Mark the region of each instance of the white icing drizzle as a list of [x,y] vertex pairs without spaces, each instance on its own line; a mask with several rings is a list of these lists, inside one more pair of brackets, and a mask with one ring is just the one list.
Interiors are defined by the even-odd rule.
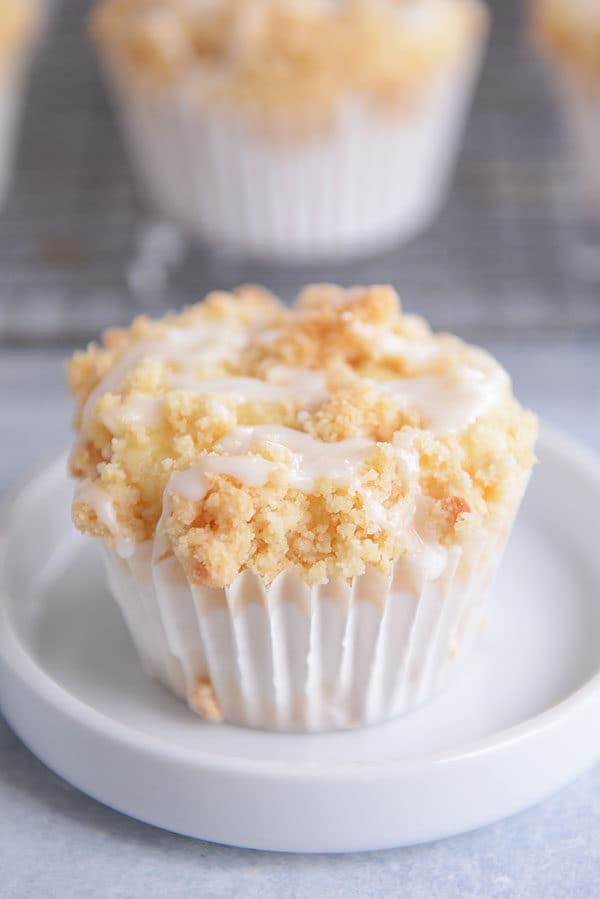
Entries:
[[328,394],[325,388],[326,373],[322,371],[312,371],[285,369],[286,380],[281,384],[256,378],[235,376],[204,380],[185,375],[177,375],[170,379],[169,386],[201,395],[214,393],[235,396],[241,399],[252,399],[275,402],[294,401],[308,407],[315,405],[327,398]]
[[[327,400],[326,371],[298,370],[274,365],[270,380],[240,376],[204,379],[193,376],[194,365],[200,361],[224,358],[230,351],[242,348],[249,340],[259,340],[271,333],[268,329],[234,331],[221,325],[205,323],[188,329],[174,328],[159,340],[142,341],[131,346],[91,392],[83,408],[83,423],[90,417],[99,398],[106,393],[118,393],[130,372],[146,358],[177,362],[179,372],[169,376],[165,387],[201,395],[223,395],[269,402],[296,401],[305,411]],[[468,426],[497,400],[509,379],[502,368],[486,354],[472,349],[470,361],[455,376],[445,375],[370,381],[374,386],[395,398],[401,407],[420,411],[427,426],[436,432],[456,431]],[[356,321],[352,326],[355,332],[368,339],[381,358],[405,358],[418,363],[430,361],[440,353],[434,339],[411,340],[383,328]],[[124,399],[122,408],[105,413],[104,424],[115,433],[119,421],[138,422],[151,427],[160,425],[164,395],[152,396],[137,392]]]
[[[455,432],[466,428],[498,401],[508,382],[507,375],[498,367],[493,373],[470,367],[462,370],[458,376],[430,376],[371,381],[372,386],[393,397],[401,409],[420,411],[427,427],[436,433]],[[223,396],[267,402],[296,402],[306,412],[327,399],[324,372],[295,372],[291,370],[289,383],[276,383],[248,377],[228,377],[202,380],[185,374],[173,376],[168,383],[170,387],[201,396]],[[160,425],[165,395],[155,396],[136,392],[125,398],[122,407],[104,412],[101,420],[112,433],[119,433],[119,422],[142,424],[149,427],[156,427]],[[226,419],[231,413],[223,406],[223,414]]]
[[98,520],[104,525],[115,540],[115,547],[119,555],[124,558],[130,557],[135,549],[135,541],[131,538],[123,536],[116,514],[113,501],[109,494],[101,487],[87,478],[79,483],[76,490],[74,503],[89,506],[94,512]]
[[356,473],[368,453],[375,445],[372,441],[360,438],[329,443],[315,439],[311,435],[282,426],[260,425],[235,428],[220,441],[214,448],[222,452],[240,454],[248,453],[262,445],[269,444],[284,448],[292,454],[286,466],[290,474],[290,486],[308,492],[312,491],[318,478],[326,478],[338,483],[350,482],[356,478]]
[[381,358],[395,358],[399,357],[422,363],[431,361],[436,358],[439,354],[437,347],[431,342],[412,341],[399,335],[388,333],[383,335],[378,339],[377,349]]
[[[303,410],[311,409],[326,399],[329,395],[325,387],[326,375],[323,371],[310,371],[282,368],[277,373],[286,378],[285,382],[279,383],[248,377],[226,377],[215,379],[200,379],[188,374],[174,375],[166,381],[169,388],[201,396],[226,396],[234,398],[241,402],[245,400],[256,400],[266,402],[293,402],[302,406]],[[103,412],[101,420],[113,434],[118,434],[122,423],[139,423],[148,427],[160,427],[166,395],[154,395],[134,392],[125,398],[121,406]],[[215,402],[212,413],[226,419],[231,418],[231,411],[224,406]]]
[[132,392],[122,404],[115,409],[102,410],[101,421],[111,433],[118,434],[121,429],[122,423],[137,423],[147,427],[159,427],[162,420],[162,398],[139,392]]
[[98,383],[88,397],[83,409],[83,422],[90,417],[98,400],[106,393],[118,393],[123,383],[136,365],[146,359],[151,358],[163,361],[177,361],[183,370],[190,369],[194,363],[224,358],[231,350],[240,348],[249,340],[248,334],[237,332],[225,327],[205,323],[198,326],[187,328],[174,328],[159,340],[141,341],[132,345]]
[[99,521],[107,527],[111,534],[115,535],[118,531],[118,523],[112,499],[104,490],[88,478],[80,482],[76,490],[75,499],[75,503],[84,504],[90,506],[94,511]]
[[380,382],[373,382],[375,386],[394,396],[401,407],[407,409],[413,408],[419,411],[430,429],[438,433],[459,431],[469,426],[497,402],[508,382],[507,374],[498,366],[494,372],[489,372],[473,367],[462,369],[458,377],[444,376],[428,376],[409,379],[396,379]]
[[417,363],[424,363],[429,362],[439,356],[439,348],[433,339],[420,338],[415,340],[411,340],[401,335],[395,334],[388,329],[362,322],[354,322],[351,329],[356,335],[368,340],[377,357],[381,359],[390,358],[401,358]]
[[[283,469],[288,473],[290,487],[312,493],[318,480],[327,479],[339,484],[345,484],[361,496],[365,510],[376,530],[386,527],[399,526],[407,514],[407,509],[414,508],[414,501],[418,488],[418,456],[405,436],[394,443],[397,455],[404,463],[409,481],[409,492],[414,499],[398,509],[386,509],[359,480],[358,471],[368,454],[376,445],[374,441],[363,439],[346,440],[335,443],[326,443],[302,432],[280,426],[263,425],[236,428],[224,437],[214,448],[229,455],[212,453],[204,457],[192,468],[171,475],[165,493],[165,502],[169,502],[172,494],[179,494],[194,502],[200,502],[206,494],[208,485],[205,475],[207,471],[230,475],[246,486],[263,486],[272,470]],[[285,448],[291,456],[284,462],[272,462],[252,453],[268,445]]]
[[[421,413],[427,426],[435,432],[453,432],[466,428],[498,401],[509,383],[508,375],[495,360],[483,351],[471,347],[470,364],[465,365],[454,375],[434,375],[371,381],[373,385],[396,398],[401,407],[408,409],[414,408]],[[369,340],[378,358],[395,358],[406,359],[417,364],[431,362],[441,353],[435,339],[410,340],[383,328],[356,321],[352,327],[354,332]]]
[[425,540],[413,529],[410,562],[411,566],[418,578],[427,581],[435,581],[443,574],[448,563],[449,552],[447,548],[432,539]]
[[210,454],[204,457],[192,468],[182,471],[175,472],[170,476],[165,493],[168,497],[174,493],[194,502],[201,502],[209,488],[208,482],[205,476],[207,472],[230,475],[246,486],[262,486],[266,481],[270,473],[278,465],[258,456],[249,455],[233,456],[223,456]]
[[434,501],[419,492],[415,497],[415,505],[412,517],[411,532],[411,549],[409,562],[415,574],[428,580],[436,580],[444,571],[448,563],[449,551],[447,547],[440,545],[438,537],[431,524],[431,509]]

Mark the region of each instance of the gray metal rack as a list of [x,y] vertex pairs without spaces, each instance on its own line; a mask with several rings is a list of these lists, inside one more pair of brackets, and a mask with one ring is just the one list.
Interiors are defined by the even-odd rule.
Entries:
[[468,130],[450,202],[428,234],[406,246],[380,256],[343,265],[275,267],[194,249],[176,269],[166,295],[138,298],[128,289],[127,274],[148,216],[140,207],[91,47],[84,39],[89,0],[67,0],[62,6],[35,64],[23,125],[17,177],[8,207],[0,218],[0,341],[18,343],[70,341],[91,338],[106,325],[125,322],[148,306],[174,308],[201,297],[208,289],[250,281],[263,283],[287,299],[306,281],[323,280],[351,283],[390,282],[397,287],[407,307],[428,317],[436,326],[484,340],[506,335],[531,337],[600,331],[600,282],[587,277],[579,263],[576,226],[570,201],[569,174],[545,72],[523,37],[521,0],[501,0],[494,5],[492,39]]

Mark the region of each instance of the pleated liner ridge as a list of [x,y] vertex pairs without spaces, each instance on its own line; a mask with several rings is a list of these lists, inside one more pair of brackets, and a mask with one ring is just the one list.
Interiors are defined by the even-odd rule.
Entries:
[[[140,544],[131,559],[122,560],[106,542],[104,555],[110,588],[120,607],[145,670],[196,710],[212,718],[250,727],[286,731],[317,731],[357,727],[384,721],[416,707],[438,692],[451,672],[456,655],[481,620],[485,595],[499,556],[497,536],[480,539],[469,554],[471,575],[465,580],[456,576],[462,549],[450,550],[444,572],[433,581],[423,578],[415,591],[415,566],[401,557],[388,577],[372,569],[348,582],[340,578],[311,588],[292,570],[280,574],[268,588],[254,572],[244,571],[223,591],[191,585],[173,555],[158,565],[152,562],[152,544]],[[211,712],[197,703],[203,690],[211,695]]]

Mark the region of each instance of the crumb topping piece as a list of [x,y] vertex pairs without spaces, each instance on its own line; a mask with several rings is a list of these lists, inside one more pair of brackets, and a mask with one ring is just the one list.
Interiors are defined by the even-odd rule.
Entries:
[[353,93],[371,98],[384,108],[396,107],[437,73],[445,70],[470,47],[484,26],[483,9],[473,0],[343,0],[333,3],[316,0],[209,0],[200,4],[182,0],[102,0],[92,17],[91,30],[96,43],[131,76],[149,86],[187,83],[197,96],[234,104],[272,116],[308,109],[327,120],[339,98]]
[[72,358],[67,371],[76,406],[77,441],[71,456],[71,471],[81,482],[74,504],[74,522],[83,532],[108,538],[124,556],[159,533],[158,545],[171,549],[193,582],[213,587],[228,586],[245,568],[255,571],[268,583],[289,567],[299,570],[309,583],[325,582],[331,576],[353,577],[372,565],[388,573],[396,559],[430,541],[448,547],[463,545],[483,527],[500,533],[516,491],[532,463],[536,421],[515,402],[507,374],[488,354],[447,335],[434,335],[422,319],[402,313],[396,293],[389,287],[344,289],[331,285],[314,285],[302,291],[294,308],[287,308],[256,286],[210,294],[204,302],[158,321],[138,318],[129,329],[108,331],[101,346],[92,345]]

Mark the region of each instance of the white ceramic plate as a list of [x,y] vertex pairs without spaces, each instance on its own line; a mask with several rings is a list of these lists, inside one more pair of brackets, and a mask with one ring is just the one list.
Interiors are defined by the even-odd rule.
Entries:
[[70,522],[71,485],[66,478],[64,458],[27,483],[10,508],[3,545],[0,614],[0,701],[6,718],[33,752],[67,780],[104,803],[140,819],[188,835],[241,846],[289,851],[344,851],[387,847],[430,840],[483,825],[542,800],[600,757],[600,460],[561,437],[545,434],[539,446],[540,466],[536,469],[493,596],[489,620],[475,651],[446,693],[416,713],[386,725],[354,732],[302,736],[264,733],[204,723],[142,673],[116,606],[105,591],[95,545],[75,533]]

